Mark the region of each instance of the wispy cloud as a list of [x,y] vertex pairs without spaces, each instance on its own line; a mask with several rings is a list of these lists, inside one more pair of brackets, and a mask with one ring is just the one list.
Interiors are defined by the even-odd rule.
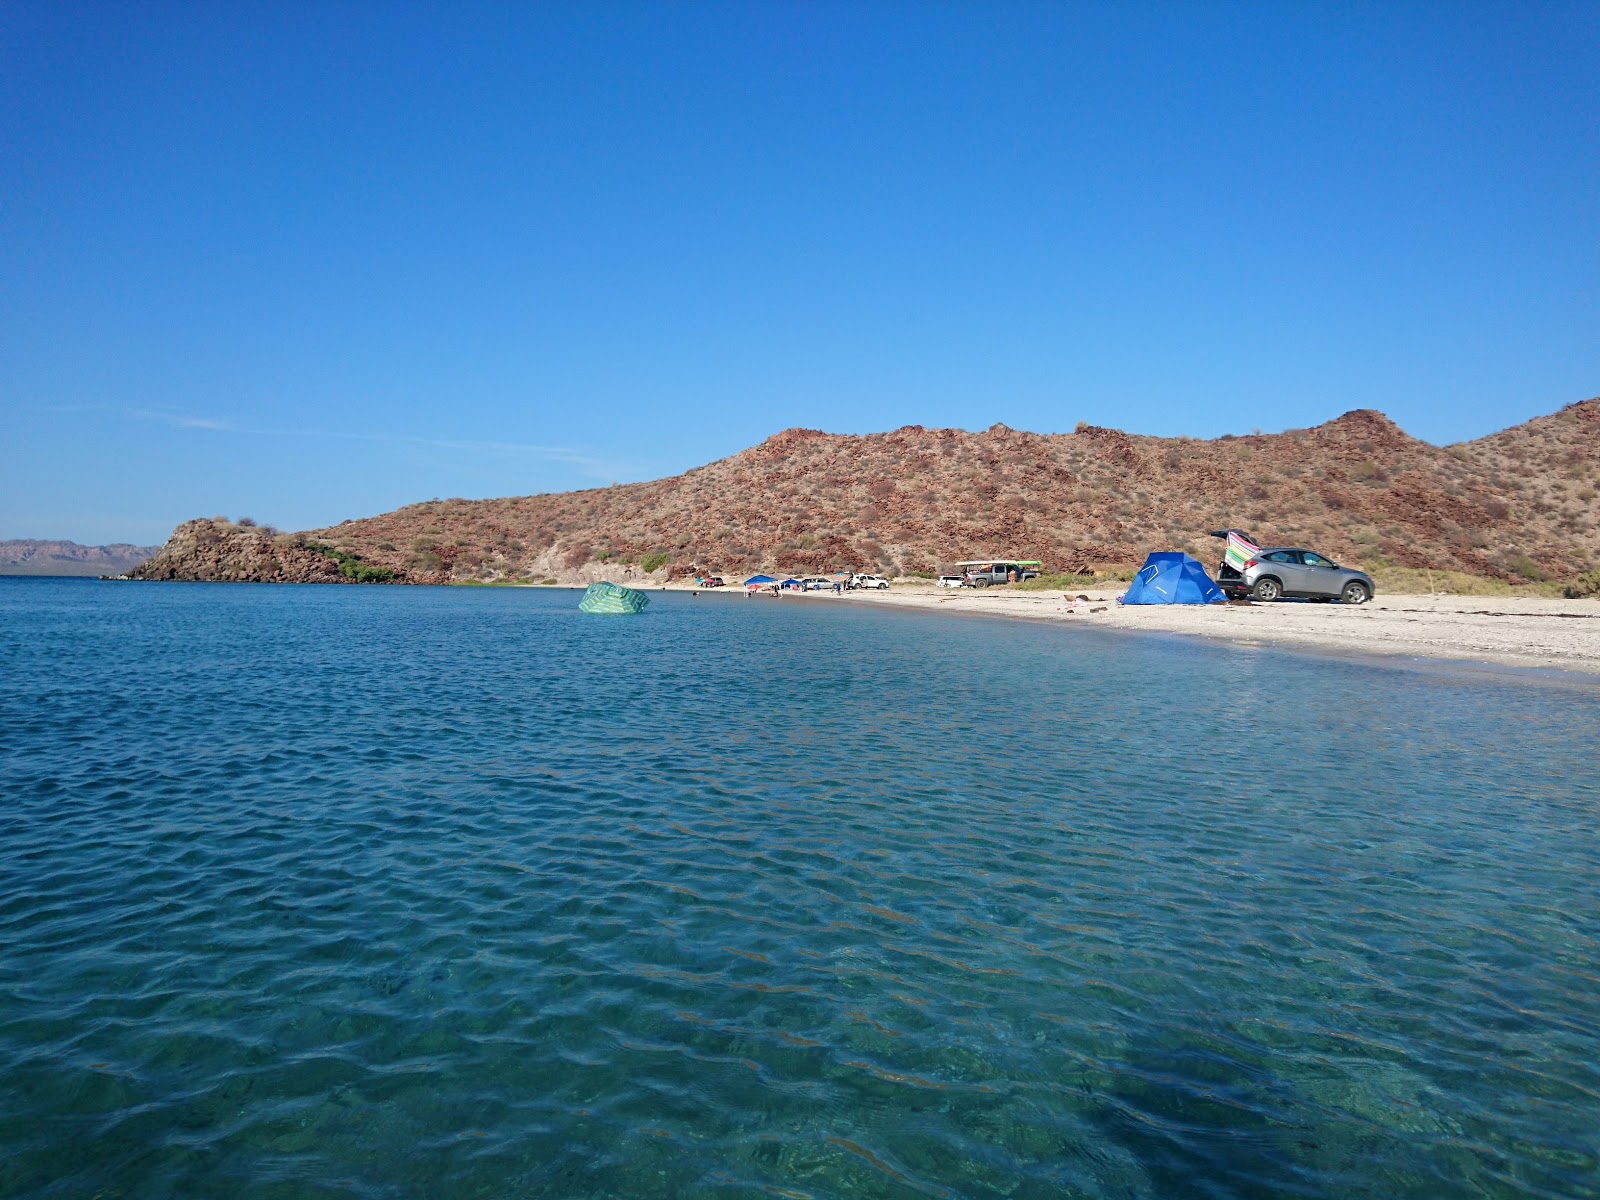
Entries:
[[567,447],[487,440],[433,438],[382,431],[355,431],[273,428],[243,424],[224,418],[158,409],[79,405],[48,407],[51,412],[97,412],[182,429],[233,435],[318,440],[330,439],[393,445],[406,445],[514,461],[558,462],[577,468],[587,477],[612,481],[630,473],[623,465]]
[[124,415],[141,420],[167,424],[177,428],[194,429],[233,433],[250,432],[239,428],[232,423],[221,419],[206,417],[198,417],[152,410],[134,409],[122,411]]

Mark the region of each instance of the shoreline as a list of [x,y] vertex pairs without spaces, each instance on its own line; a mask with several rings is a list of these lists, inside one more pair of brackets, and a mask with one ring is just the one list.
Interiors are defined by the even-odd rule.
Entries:
[[[929,613],[1040,621],[1126,633],[1155,633],[1225,644],[1240,649],[1269,648],[1364,660],[1377,665],[1471,669],[1524,681],[1561,676],[1600,683],[1600,601],[1533,596],[1384,593],[1361,607],[1293,601],[1266,604],[1191,606],[1118,606],[1114,600],[1127,586],[1121,583],[1083,589],[1088,601],[1076,603],[1056,591],[940,589],[930,583],[900,582],[883,592],[789,593],[778,599],[790,603],[845,602]],[[677,580],[666,584],[631,583],[646,592],[700,592],[708,597],[733,598],[742,588],[706,589]],[[583,590],[584,583],[542,584],[516,583],[490,586],[552,590]],[[91,582],[92,576],[61,577]]]
[[1269,604],[1190,606],[1118,606],[1114,599],[1126,587],[1084,589],[1089,601],[1076,607],[1059,592],[1012,592],[1001,590],[938,589],[931,585],[895,584],[886,592],[815,593],[781,597],[780,602],[846,602],[942,613],[1033,620],[1104,629],[1196,637],[1241,648],[1291,649],[1385,661],[1412,659],[1441,664],[1475,665],[1529,672],[1600,676],[1600,602],[1515,596],[1387,595],[1359,607],[1294,601]]

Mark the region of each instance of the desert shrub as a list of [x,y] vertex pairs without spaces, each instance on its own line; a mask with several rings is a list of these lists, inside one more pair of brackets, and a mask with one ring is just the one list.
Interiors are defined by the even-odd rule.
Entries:
[[556,585],[559,581],[555,578],[549,576],[538,581],[538,584],[542,586],[547,586]]
[[647,573],[652,573],[669,562],[671,555],[664,553],[650,553],[643,556],[640,561],[641,568]]
[[1572,599],[1587,598],[1600,599],[1600,568],[1596,568],[1576,577],[1562,587],[1562,595]]
[[589,560],[592,554],[590,546],[586,543],[578,543],[568,549],[563,559],[566,566],[570,568],[577,568]]
[[1556,585],[1545,583],[1515,582],[1454,571],[1397,567],[1385,556],[1376,556],[1364,562],[1364,568],[1373,578],[1379,594],[1404,595],[1436,594],[1469,596],[1480,595],[1555,595]]
[[1041,575],[1041,576],[1012,585],[1016,590],[1041,591],[1056,591],[1095,585],[1097,580],[1095,575],[1063,574]]
[[242,527],[252,528],[256,526],[257,522],[253,518],[246,516],[241,516],[236,524]]
[[380,583],[393,581],[395,575],[391,570],[363,563],[359,557],[346,551],[320,543],[308,542],[305,548],[336,562],[340,576],[358,583]]
[[1517,554],[1510,557],[1506,560],[1506,567],[1514,573],[1532,582],[1546,582],[1550,577],[1538,565],[1525,554]]

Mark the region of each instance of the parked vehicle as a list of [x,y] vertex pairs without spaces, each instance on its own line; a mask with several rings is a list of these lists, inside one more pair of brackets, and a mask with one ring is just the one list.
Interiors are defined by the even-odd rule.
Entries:
[[940,588],[948,588],[953,589],[962,587],[965,583],[965,577],[961,575],[942,575],[938,578],[936,586]]
[[[1373,599],[1375,586],[1370,576],[1361,571],[1342,567],[1324,556],[1303,548],[1270,547],[1251,549],[1239,568],[1224,558],[1218,567],[1218,584],[1230,598],[1251,598],[1265,603],[1284,598],[1337,599],[1346,604],[1358,605]],[[1212,534],[1225,539],[1232,532],[1251,544],[1253,540],[1239,531],[1217,531]]]
[[827,578],[818,576],[805,577],[801,582],[805,590],[832,590],[834,586],[833,581]]
[[720,576],[707,576],[698,580],[698,586],[706,588],[715,588],[725,586],[725,581]]
[[859,573],[852,578],[851,587],[873,590],[886,590],[889,586],[888,582],[882,575]]
[[955,564],[963,573],[964,586],[985,587],[995,584],[1003,584],[1037,578],[1041,564],[1038,560],[982,560]]

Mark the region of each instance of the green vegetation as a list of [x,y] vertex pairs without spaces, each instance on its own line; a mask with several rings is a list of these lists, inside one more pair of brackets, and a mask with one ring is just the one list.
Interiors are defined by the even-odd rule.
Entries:
[[1506,561],[1506,565],[1513,571],[1524,578],[1534,582],[1548,582],[1549,576],[1544,572],[1526,555],[1519,554],[1513,556]]
[[1436,571],[1398,567],[1369,562],[1364,568],[1373,579],[1380,597],[1386,594],[1489,596],[1555,596],[1560,592],[1555,585],[1542,582],[1516,583],[1454,571]]
[[450,586],[475,587],[511,587],[519,585],[519,581],[511,578],[498,578],[490,580],[476,579],[451,581]]
[[1094,586],[1106,579],[1092,575],[1063,574],[1050,574],[1010,585],[1018,590],[1041,591],[1053,591]]
[[650,553],[643,556],[639,562],[645,573],[651,573],[664,566],[670,561],[670,555],[665,553]]
[[377,583],[390,582],[395,578],[392,570],[363,563],[359,557],[342,550],[321,543],[307,542],[306,548],[337,563],[339,574],[358,583]]
[[558,584],[558,579],[551,577],[547,577],[538,581],[538,585],[543,586],[553,586]]
[[1572,599],[1587,598],[1600,599],[1600,568],[1596,568],[1575,578],[1562,587],[1562,595]]

